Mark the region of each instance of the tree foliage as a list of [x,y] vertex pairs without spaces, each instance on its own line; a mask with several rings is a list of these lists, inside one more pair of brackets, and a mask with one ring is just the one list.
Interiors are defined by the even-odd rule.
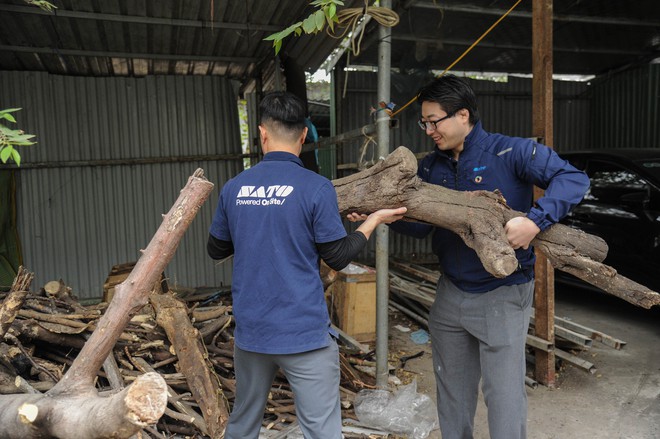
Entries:
[[337,6],[342,6],[345,4],[340,0],[314,0],[309,4],[316,7],[316,10],[303,20],[293,24],[282,31],[272,34],[265,38],[266,41],[272,41],[276,56],[281,48],[283,39],[292,34],[299,36],[303,33],[310,34],[315,34],[324,29],[326,22],[331,31],[334,31],[334,25],[338,22],[337,11]]
[[[20,167],[21,156],[15,146],[28,146],[37,143],[30,140],[36,136],[29,134],[25,134],[24,131],[16,129],[11,129],[0,122],[0,159],[5,165],[10,158]],[[16,123],[15,117],[11,114],[21,109],[19,108],[9,108],[11,109],[0,110],[0,121],[6,120],[11,123]]]

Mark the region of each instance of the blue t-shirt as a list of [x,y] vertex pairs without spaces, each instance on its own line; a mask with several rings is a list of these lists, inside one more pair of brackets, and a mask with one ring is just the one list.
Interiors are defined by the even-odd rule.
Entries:
[[347,235],[339,213],[335,189],[329,180],[303,167],[301,160],[295,155],[285,152],[270,152],[264,156],[263,161],[230,180],[223,186],[210,231],[217,239],[234,242],[234,266],[232,286],[233,310],[236,323],[235,342],[239,348],[252,352],[278,354],[298,353],[325,347],[329,342],[330,322],[319,272],[319,255],[315,245],[341,239]]

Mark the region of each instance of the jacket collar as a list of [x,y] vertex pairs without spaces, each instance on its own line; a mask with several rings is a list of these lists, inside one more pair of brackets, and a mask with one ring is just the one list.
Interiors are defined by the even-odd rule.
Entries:
[[[474,146],[482,141],[489,134],[483,129],[481,121],[478,121],[467,136],[464,141],[464,145],[463,150],[459,156],[465,156],[469,155]],[[436,148],[435,153],[436,157],[443,159],[447,159],[451,160],[452,153],[449,151],[442,151]]]

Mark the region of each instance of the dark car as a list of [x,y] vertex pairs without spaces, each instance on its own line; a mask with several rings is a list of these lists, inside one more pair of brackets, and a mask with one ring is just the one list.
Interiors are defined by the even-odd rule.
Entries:
[[[618,150],[603,150],[566,152],[559,154],[579,169],[584,170],[590,178],[591,186],[581,203],[562,221],[563,223],[601,237],[608,243],[609,251],[604,263],[613,267],[621,274],[653,290],[660,292],[660,149],[622,149]],[[556,275],[558,281],[573,283],[575,278],[557,270]]]

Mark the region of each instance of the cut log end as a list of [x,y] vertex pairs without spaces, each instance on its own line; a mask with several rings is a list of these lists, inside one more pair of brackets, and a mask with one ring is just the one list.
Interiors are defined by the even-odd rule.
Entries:
[[32,424],[38,416],[39,410],[37,406],[33,404],[29,403],[24,403],[19,407],[18,412],[19,418],[22,423],[27,424]]
[[167,403],[167,386],[165,381],[160,374],[154,372],[150,372],[141,376],[131,385],[125,398],[125,402],[128,409],[129,416],[134,424],[142,426],[151,425],[156,423],[164,413]]
[[513,257],[507,254],[505,254],[500,257],[494,260],[488,262],[492,262],[492,264],[489,271],[496,277],[500,278],[504,278],[512,273],[516,270],[518,266],[518,262],[514,255]]

